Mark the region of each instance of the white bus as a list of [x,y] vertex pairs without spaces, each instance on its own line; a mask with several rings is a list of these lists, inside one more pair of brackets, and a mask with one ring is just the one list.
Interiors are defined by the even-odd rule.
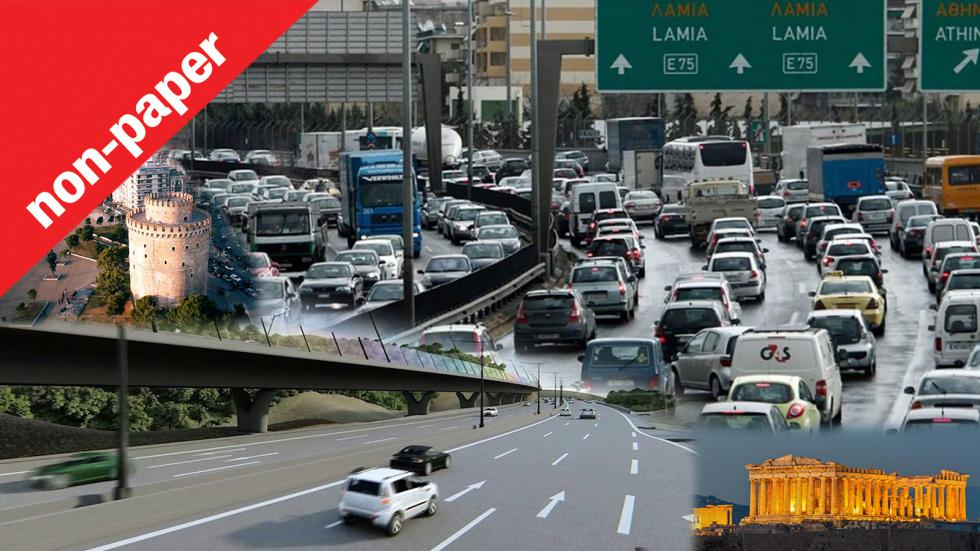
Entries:
[[678,191],[682,195],[682,190],[677,190],[675,186],[667,186],[666,182],[673,180],[687,183],[706,180],[739,180],[747,185],[751,193],[755,194],[751,151],[747,142],[722,136],[685,137],[669,142],[664,146],[662,156],[662,176],[665,183],[663,201],[674,202],[679,200]]

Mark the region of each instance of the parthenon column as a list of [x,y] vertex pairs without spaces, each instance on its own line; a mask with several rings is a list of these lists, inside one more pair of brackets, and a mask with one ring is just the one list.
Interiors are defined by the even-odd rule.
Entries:
[[784,509],[783,514],[787,515],[791,514],[790,505],[791,502],[792,480],[788,478],[783,478],[783,486],[784,484],[783,493],[782,506]]
[[814,503],[815,499],[814,486],[814,478],[811,476],[807,478],[807,490],[805,502],[805,513],[810,514],[814,513]]
[[960,514],[959,519],[962,520],[966,520],[966,505],[965,488],[965,484],[963,487],[956,489],[959,496],[959,510]]
[[830,514],[837,514],[839,507],[837,501],[837,490],[838,480],[835,476],[830,479]]

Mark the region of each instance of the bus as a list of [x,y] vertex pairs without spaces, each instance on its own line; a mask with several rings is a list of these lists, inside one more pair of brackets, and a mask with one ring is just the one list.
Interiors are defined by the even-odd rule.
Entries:
[[[661,159],[662,181],[667,181],[672,177],[679,178],[688,183],[695,181],[712,180],[739,180],[748,186],[750,193],[754,194],[754,172],[751,151],[747,142],[723,136],[697,136],[683,138],[669,142],[664,147]],[[665,202],[676,202],[680,197],[662,197]]]
[[938,212],[948,216],[953,215],[969,215],[973,217],[980,215],[980,155],[960,155],[952,156],[933,157],[926,160],[925,165],[923,185],[923,197],[933,201],[937,206]]

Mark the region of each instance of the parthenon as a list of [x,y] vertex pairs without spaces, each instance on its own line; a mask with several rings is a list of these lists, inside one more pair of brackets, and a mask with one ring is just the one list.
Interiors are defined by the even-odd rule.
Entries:
[[838,463],[791,455],[787,455],[757,464],[746,465],[749,475],[750,492],[749,515],[742,519],[741,524],[790,524],[808,521],[858,521],[913,522],[923,520],[966,521],[966,486],[969,475],[943,469],[938,475],[902,476],[877,469],[851,468]]

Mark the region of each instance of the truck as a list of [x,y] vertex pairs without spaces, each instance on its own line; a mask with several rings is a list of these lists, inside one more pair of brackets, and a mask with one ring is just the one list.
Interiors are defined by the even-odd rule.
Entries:
[[648,189],[661,193],[661,182],[658,159],[660,155],[659,150],[628,150],[623,153],[623,184],[630,189]]
[[666,127],[663,118],[645,117],[607,119],[606,124],[608,162],[606,170],[610,172],[618,172],[623,169],[623,152],[628,151],[634,151],[661,150],[665,142]]
[[281,273],[296,278],[314,263],[325,259],[326,226],[318,225],[319,212],[316,204],[303,202],[276,203],[253,202],[248,205],[246,228],[246,238],[251,252],[266,252],[273,261],[277,262]]
[[884,181],[885,167],[882,146],[871,144],[837,144],[807,148],[807,160],[810,201],[825,201],[837,203],[846,217],[851,215],[859,197],[871,195],[884,195],[886,191]]
[[341,151],[342,137],[340,132],[303,132],[300,137],[300,153],[298,161],[299,166],[307,168],[337,170],[339,166],[339,155]]
[[[462,145],[462,138],[455,130],[447,126],[441,126],[441,162],[435,164],[436,168],[456,168],[460,166],[463,160]],[[412,130],[411,139],[412,149],[420,163],[432,170],[433,164],[429,162],[425,127],[418,127]]]
[[[341,213],[337,222],[339,236],[347,238],[348,247],[352,247],[356,241],[375,235],[401,234],[404,209],[402,198],[404,182],[401,150],[377,150],[342,154],[340,163]],[[422,244],[421,227],[421,216],[417,177],[413,166],[412,175],[413,204],[410,208],[413,221],[413,256],[417,258],[421,253]]]
[[713,221],[720,218],[739,217],[746,218],[754,227],[758,222],[758,212],[755,197],[751,195],[748,186],[743,182],[736,180],[715,180],[713,181],[690,182],[684,190],[685,220],[688,226],[693,248],[702,248],[706,243]]
[[843,143],[858,144],[867,144],[867,131],[865,126],[861,124],[833,123],[822,124],[789,126],[782,129],[783,149],[779,159],[781,179],[808,179],[808,148]]

